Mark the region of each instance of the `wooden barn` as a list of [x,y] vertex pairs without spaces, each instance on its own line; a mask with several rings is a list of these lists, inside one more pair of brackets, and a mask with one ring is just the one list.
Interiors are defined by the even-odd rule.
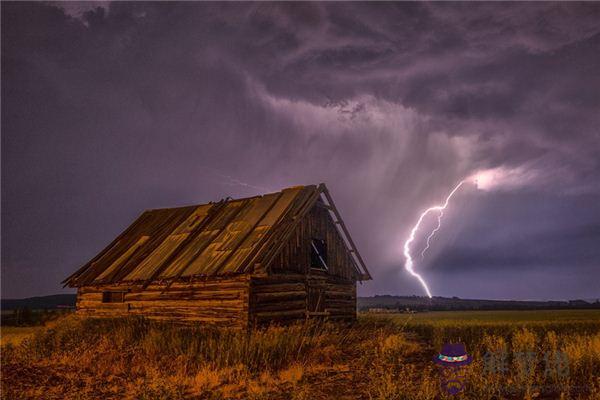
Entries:
[[77,288],[77,314],[96,317],[109,316],[141,315],[155,319],[189,322],[195,321],[226,326],[246,327],[273,322],[282,322],[315,317],[348,320],[356,319],[356,283],[371,277],[342,220],[325,185],[321,184],[288,188],[279,192],[237,200],[225,199],[215,203],[187,207],[147,210],[99,254],[64,281],[65,285]]

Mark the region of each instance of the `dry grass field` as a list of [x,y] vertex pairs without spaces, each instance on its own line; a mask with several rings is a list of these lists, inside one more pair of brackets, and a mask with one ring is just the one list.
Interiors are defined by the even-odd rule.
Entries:
[[[509,312],[495,311],[490,312],[450,312],[386,315],[361,315],[357,323],[349,326],[315,323],[276,327],[250,332],[157,324],[140,319],[88,320],[68,316],[45,329],[39,329],[19,343],[2,340],[2,399],[230,399],[441,399],[445,398],[486,399],[600,399],[600,311],[561,311]],[[466,370],[466,391],[453,397],[440,390],[438,369],[431,360],[443,342],[464,342],[474,361]],[[546,373],[543,366],[544,354],[568,354],[568,371],[566,375]],[[507,353],[506,371],[491,373],[484,364],[485,353],[501,350]],[[516,355],[524,353],[536,354],[532,367],[527,367]]]
[[23,340],[30,337],[37,331],[43,329],[43,327],[37,326],[20,327],[6,326],[2,326],[0,332],[0,345],[10,344],[12,345],[16,345],[20,344]]

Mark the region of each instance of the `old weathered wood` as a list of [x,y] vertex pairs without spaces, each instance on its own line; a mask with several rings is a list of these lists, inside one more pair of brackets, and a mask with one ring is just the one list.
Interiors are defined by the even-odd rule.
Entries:
[[371,276],[362,257],[358,251],[356,246],[350,235],[348,230],[345,224],[342,219],[340,214],[328,190],[324,184],[322,184],[318,186],[320,187],[327,200],[332,211],[335,215],[337,221],[342,229],[343,232],[351,247],[352,253],[357,258],[359,263],[363,270],[364,279],[366,280],[371,279]]
[[[87,317],[116,317],[138,315],[157,320],[181,323],[195,323],[244,328],[258,324],[283,323],[310,318],[325,318],[335,320],[352,320],[356,318],[356,281],[370,277],[360,258],[357,265],[354,257],[360,257],[351,239],[346,236],[347,230],[324,185],[288,188],[278,193],[244,199],[223,201],[217,204],[147,211],[95,258],[67,279],[66,283],[77,288],[77,313]],[[327,270],[311,265],[312,239],[323,240],[326,244]]]

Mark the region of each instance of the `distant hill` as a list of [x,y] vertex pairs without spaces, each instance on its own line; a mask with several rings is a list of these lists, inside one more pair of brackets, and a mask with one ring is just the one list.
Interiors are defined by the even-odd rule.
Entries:
[[[457,297],[450,298],[442,297],[435,297],[431,299],[427,297],[411,296],[376,295],[371,297],[358,297],[358,310],[365,311],[372,309],[399,310],[407,309],[418,311],[428,310],[435,311],[468,310],[521,310],[544,309],[600,309],[600,300],[541,301],[492,300],[476,299],[461,299]],[[39,309],[54,309],[75,306],[76,294],[59,294],[54,295],[17,299],[1,299],[1,310],[12,310],[20,308]]]
[[358,297],[358,307],[360,311],[366,311],[370,309],[399,310],[403,310],[408,309],[418,311],[428,310],[435,311],[468,310],[524,310],[547,309],[600,309],[600,303],[597,299],[594,302],[581,300],[559,301],[527,301],[505,300],[461,299],[457,297],[448,298],[442,297],[434,297],[432,298],[416,296],[405,296],[378,295],[371,297]]
[[66,307],[75,307],[76,295],[74,294],[58,294],[54,295],[17,299],[1,299],[1,310],[12,310],[20,308],[39,309],[54,309]]

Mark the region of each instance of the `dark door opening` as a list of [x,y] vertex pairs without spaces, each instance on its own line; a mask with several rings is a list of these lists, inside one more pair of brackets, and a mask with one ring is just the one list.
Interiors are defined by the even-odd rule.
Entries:
[[307,317],[327,316],[329,313],[325,311],[325,290],[321,288],[309,285],[308,286],[307,309]]

